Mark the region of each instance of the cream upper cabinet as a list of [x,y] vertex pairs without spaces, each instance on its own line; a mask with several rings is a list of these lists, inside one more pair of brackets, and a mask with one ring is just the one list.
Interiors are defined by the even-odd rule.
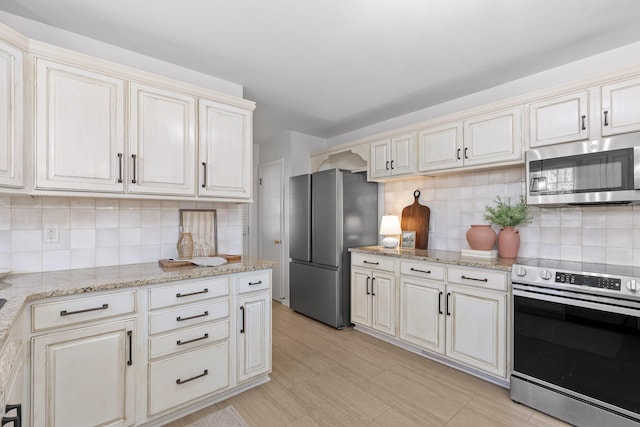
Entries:
[[459,361],[503,378],[507,376],[506,360],[507,338],[506,310],[507,294],[477,289],[471,287],[447,284],[446,302],[446,328],[447,332],[446,341],[446,354],[449,358]]
[[521,106],[475,117],[464,121],[464,148],[462,154],[465,166],[514,161],[522,159],[522,122],[523,110]]
[[92,71],[37,58],[36,63],[35,143],[36,161],[36,188],[42,189],[111,192],[124,192],[124,80]]
[[169,194],[195,196],[195,161],[196,101],[194,97],[137,83],[130,83],[129,100],[130,128],[128,162],[128,188],[130,193],[151,194]]
[[206,99],[199,99],[199,172],[198,195],[203,196],[227,199],[250,200],[252,196],[252,160],[252,111]]
[[415,152],[415,134],[409,133],[372,143],[370,149],[370,163],[369,174],[370,178],[380,178],[415,173],[416,169]]
[[601,86],[602,118],[601,116],[602,130],[602,135],[605,136],[636,131],[640,131],[640,77],[638,77]]
[[23,53],[11,45],[0,42],[0,186],[19,189],[24,186],[23,167],[23,93],[24,88],[23,75]]
[[523,107],[512,108],[470,118],[461,122],[454,122],[425,129],[418,132],[419,138],[418,154],[419,162],[419,172],[438,171],[470,166],[490,164],[498,164],[504,162],[515,162],[522,159],[522,125]]
[[530,148],[559,143],[589,139],[589,91],[582,91],[532,103],[529,107],[530,131]]
[[426,129],[418,133],[418,172],[455,168],[463,165],[462,155],[463,145],[463,127],[462,122],[457,122]]

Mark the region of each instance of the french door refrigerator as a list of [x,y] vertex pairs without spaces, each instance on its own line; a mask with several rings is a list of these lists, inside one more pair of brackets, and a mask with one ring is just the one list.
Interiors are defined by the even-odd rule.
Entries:
[[378,184],[367,182],[365,173],[354,173],[338,169],[332,169],[290,178],[290,306],[296,311],[337,328],[342,328],[350,324],[350,247],[378,245]]

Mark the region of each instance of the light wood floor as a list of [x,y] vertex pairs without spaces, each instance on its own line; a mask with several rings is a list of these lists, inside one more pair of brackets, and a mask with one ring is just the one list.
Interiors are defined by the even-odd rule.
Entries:
[[339,331],[307,318],[278,303],[273,303],[273,370],[270,382],[167,425],[171,427],[185,427],[194,421],[231,404],[251,427],[292,426],[298,427],[331,426],[387,426],[391,427],[414,426],[506,426],[538,426],[553,427],[566,425],[558,420],[511,401],[507,390],[391,345],[349,328]]

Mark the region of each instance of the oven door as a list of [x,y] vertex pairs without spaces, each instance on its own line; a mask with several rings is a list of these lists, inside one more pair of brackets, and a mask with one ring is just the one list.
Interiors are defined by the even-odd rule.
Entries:
[[617,300],[565,291],[523,286],[514,284],[514,375],[527,379],[536,379],[559,390],[596,405],[612,409],[640,421],[640,305],[638,301]]

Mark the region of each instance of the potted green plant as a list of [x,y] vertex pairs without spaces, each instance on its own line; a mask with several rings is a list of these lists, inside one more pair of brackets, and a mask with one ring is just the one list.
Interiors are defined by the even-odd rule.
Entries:
[[519,232],[513,228],[521,224],[530,223],[532,220],[525,198],[521,195],[517,203],[512,204],[510,197],[502,198],[499,196],[494,200],[494,205],[485,207],[486,212],[483,218],[491,223],[503,227],[498,234],[498,253],[501,258],[516,258],[520,244],[520,239]]

